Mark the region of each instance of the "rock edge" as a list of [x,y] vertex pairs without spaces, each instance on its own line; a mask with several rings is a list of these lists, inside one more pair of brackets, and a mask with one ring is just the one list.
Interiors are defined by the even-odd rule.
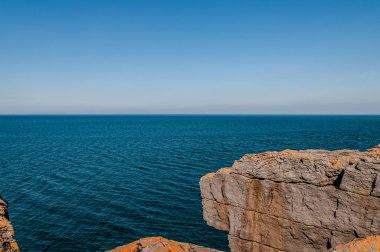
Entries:
[[0,252],[19,252],[20,250],[16,241],[14,237],[14,230],[9,219],[8,208],[7,210],[8,205],[6,201],[0,196]]

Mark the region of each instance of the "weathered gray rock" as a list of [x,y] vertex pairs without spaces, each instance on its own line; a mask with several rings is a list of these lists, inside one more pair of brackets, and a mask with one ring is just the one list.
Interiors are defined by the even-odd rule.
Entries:
[[221,230],[228,231],[231,251],[323,251],[342,243],[346,243],[358,238],[380,234],[380,145],[366,152],[346,150],[334,151],[313,150],[295,151],[287,150],[280,152],[268,152],[261,154],[247,155],[234,163],[232,168],[223,168],[216,172],[205,175],[200,181],[204,218],[209,225]]
[[0,196],[0,251],[3,252],[18,252],[20,251],[17,243],[14,237],[14,231],[12,226],[9,220],[9,217],[7,207],[8,205],[6,201]]

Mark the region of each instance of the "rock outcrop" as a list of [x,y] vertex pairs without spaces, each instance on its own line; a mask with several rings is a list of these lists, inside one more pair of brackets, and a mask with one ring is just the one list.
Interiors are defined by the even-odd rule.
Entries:
[[[332,151],[316,150],[269,152],[244,156],[233,164],[232,168],[223,168],[216,172],[205,175],[200,182],[204,218],[208,224],[218,229],[230,232],[228,238],[232,252],[326,251],[335,252],[371,252],[380,251],[380,145],[365,152],[346,150]],[[174,241],[159,237],[148,237],[114,249],[108,252],[221,252],[216,250],[188,243]],[[20,252],[14,236],[14,231],[9,219],[6,201],[0,195],[0,252]]]
[[12,226],[9,220],[9,217],[7,207],[8,206],[6,201],[0,196],[0,252],[18,252],[20,251],[17,243],[14,237],[14,231]]
[[221,252],[216,250],[196,245],[188,243],[179,242],[171,240],[166,239],[162,237],[151,237],[147,238],[144,238],[128,244],[127,245],[121,246],[107,252]]
[[228,231],[229,243],[232,252],[289,251],[325,251],[338,245],[353,241],[355,239],[380,234],[380,145],[373,149],[363,152],[348,150],[331,151],[317,150],[270,152],[259,154],[247,155],[233,164],[232,168],[223,168],[216,172],[205,175],[200,182],[204,218],[208,224],[220,230]]
[[371,236],[364,239],[357,239],[349,243],[341,245],[339,245],[333,249],[329,250],[331,252],[376,252],[380,251],[380,236]]

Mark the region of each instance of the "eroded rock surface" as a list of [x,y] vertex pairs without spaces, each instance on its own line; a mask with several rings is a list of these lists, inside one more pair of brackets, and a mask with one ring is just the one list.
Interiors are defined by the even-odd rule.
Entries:
[[364,239],[357,239],[349,243],[341,245],[339,245],[333,249],[329,250],[332,252],[376,252],[380,251],[380,236],[371,236]]
[[223,168],[216,172],[205,175],[200,182],[204,218],[208,224],[220,230],[228,231],[230,247],[232,252],[269,251],[323,251],[351,241],[357,238],[380,234],[380,145],[365,152],[349,150],[332,151],[316,150],[269,152],[260,154],[246,155],[238,161],[233,164],[232,168]]
[[107,252],[219,252],[216,250],[188,243],[179,242],[171,240],[166,239],[162,237],[147,237],[149,238],[144,238],[128,244],[127,245],[121,246]]
[[9,217],[7,207],[8,206],[6,201],[0,196],[0,252],[18,252],[20,251],[18,246],[14,237],[14,231],[12,226],[9,220]]

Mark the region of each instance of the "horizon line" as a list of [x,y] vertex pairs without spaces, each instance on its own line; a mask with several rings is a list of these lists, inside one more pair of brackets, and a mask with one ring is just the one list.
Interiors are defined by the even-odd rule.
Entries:
[[367,113],[355,114],[344,114],[334,113],[330,114],[316,113],[309,113],[311,114],[303,113],[268,113],[264,114],[254,113],[251,114],[247,113],[212,113],[208,114],[192,113],[137,113],[66,113],[68,114],[62,113],[33,113],[29,114],[0,114],[0,116],[380,116],[380,114],[371,113],[365,114]]

